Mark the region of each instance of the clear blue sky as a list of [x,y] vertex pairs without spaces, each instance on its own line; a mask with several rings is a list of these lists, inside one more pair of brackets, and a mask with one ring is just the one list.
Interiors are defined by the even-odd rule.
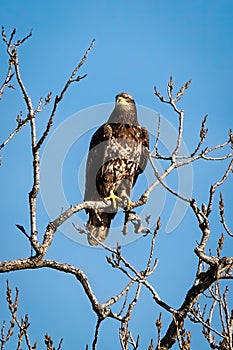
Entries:
[[[162,106],[153,93],[154,84],[165,94],[167,81],[172,73],[177,87],[191,78],[192,84],[179,106],[186,110],[185,129],[185,145],[192,150],[198,138],[201,119],[208,113],[208,145],[212,146],[218,142],[223,142],[232,124],[233,38],[233,5],[230,0],[164,1],[90,1],[16,1],[0,0],[0,24],[5,26],[7,34],[15,27],[20,38],[32,30],[33,35],[20,49],[22,77],[35,105],[41,96],[45,96],[51,90],[54,95],[59,92],[70,73],[81,58],[92,39],[96,39],[95,45],[80,73],[87,74],[87,78],[71,88],[59,108],[55,119],[53,131],[72,115],[86,108],[113,102],[116,94],[122,90],[132,94],[138,104],[161,113],[169,122],[176,126],[176,119],[171,110]],[[31,324],[31,339],[39,341],[47,331],[57,344],[60,337],[64,338],[64,349],[84,349],[86,343],[91,343],[95,317],[92,313],[90,305],[79,284],[71,277],[53,271],[43,270],[13,273],[0,276],[0,298],[2,311],[6,277],[12,285],[20,288],[20,313],[29,313]],[[28,244],[15,227],[16,222],[29,228],[27,195],[31,187],[31,170],[29,144],[29,129],[25,128],[1,153],[3,163],[0,170],[1,196],[1,241],[0,260],[26,256],[29,252]],[[187,213],[180,225],[170,235],[165,232],[166,223],[174,205],[174,199],[169,196],[166,200],[166,209],[161,214],[163,225],[157,243],[156,252],[160,266],[151,280],[162,298],[174,307],[179,307],[187,290],[191,286],[197,261],[193,251],[200,234],[191,212]],[[99,300],[103,301],[119,291],[125,280],[118,271],[113,271],[105,262],[105,251],[77,244],[58,232],[48,257],[76,265],[85,271]],[[154,324],[160,310],[151,300],[151,296],[144,290],[142,299],[134,313],[135,321],[131,325],[134,336],[141,332],[141,344],[144,349],[156,332]],[[207,187],[221,176],[226,165],[214,164],[201,161],[200,166],[194,166],[194,196],[199,203],[207,200]],[[0,142],[4,140],[15,126],[15,119],[20,110],[25,111],[20,93],[7,90],[0,104],[1,129]],[[68,183],[66,196],[74,205],[78,166],[74,151],[80,149],[80,162],[85,158],[91,133],[89,128],[83,142],[70,150],[64,168],[63,180]],[[146,237],[124,247],[125,255],[141,270],[149,241]],[[99,349],[119,349],[117,330],[118,324],[108,320],[101,330]],[[228,209],[226,213],[230,217],[232,205],[232,178],[223,187],[224,196]],[[41,234],[50,219],[40,201],[39,228]],[[7,60],[4,45],[0,42],[0,76],[2,81]],[[221,230],[217,218],[213,224],[212,244],[218,241]],[[42,131],[48,112],[39,116],[38,132]],[[101,114],[93,121],[93,128],[108,118]],[[228,240],[224,253],[232,256],[232,243]],[[164,311],[164,328],[170,320]],[[87,121],[80,119],[81,127],[85,127]],[[143,124],[147,117],[142,115],[139,120]],[[77,202],[81,200],[81,193],[77,192]],[[6,317],[4,312],[0,319]],[[136,191],[140,195],[140,187]],[[194,344],[198,343],[194,336]]]

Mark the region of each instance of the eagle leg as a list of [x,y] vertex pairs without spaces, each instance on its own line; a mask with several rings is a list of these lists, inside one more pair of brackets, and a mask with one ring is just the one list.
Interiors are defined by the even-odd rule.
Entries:
[[110,190],[110,192],[109,196],[104,198],[105,203],[106,202],[110,200],[111,200],[111,201],[113,205],[113,207],[116,211],[117,207],[117,202],[122,202],[122,199],[116,195],[114,194],[113,190]]
[[126,202],[125,210],[128,211],[130,211],[133,204],[133,203],[130,198],[126,192],[127,191],[123,189],[120,196],[121,198],[124,202],[124,203]]

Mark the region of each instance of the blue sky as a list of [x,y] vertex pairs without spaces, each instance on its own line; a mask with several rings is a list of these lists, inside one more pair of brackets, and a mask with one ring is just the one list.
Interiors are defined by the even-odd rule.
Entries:
[[[80,73],[87,74],[87,78],[71,87],[58,109],[53,128],[54,132],[73,115],[85,109],[113,102],[115,95],[121,91],[126,91],[132,94],[138,104],[162,114],[172,125],[177,126],[177,118],[168,107],[162,105],[153,94],[154,84],[165,95],[167,82],[172,73],[177,88],[191,78],[191,86],[179,104],[186,112],[184,139],[187,149],[193,149],[197,141],[201,120],[205,114],[209,115],[207,124],[208,130],[207,145],[211,146],[224,141],[229,130],[232,126],[232,116],[233,44],[233,5],[230,0],[184,1],[121,1],[46,1],[34,2],[30,1],[0,0],[0,24],[4,26],[8,35],[15,26],[19,38],[32,30],[33,36],[19,49],[22,77],[35,106],[41,97],[52,91],[54,96],[61,90],[71,71],[79,61],[93,38],[97,41]],[[91,307],[79,284],[72,278],[53,271],[43,270],[13,273],[1,276],[0,297],[2,308],[6,277],[12,285],[20,288],[20,313],[29,313],[31,322],[31,339],[39,341],[47,331],[57,343],[60,337],[64,337],[64,349],[84,349],[86,343],[91,343],[95,317],[91,311]],[[0,170],[1,192],[1,243],[0,253],[1,260],[29,255],[28,244],[15,227],[16,222],[28,228],[28,195],[31,185],[31,162],[29,132],[27,127],[1,152],[3,163]],[[187,290],[191,286],[197,261],[193,251],[200,235],[191,211],[187,213],[180,225],[170,235],[164,231],[175,201],[168,195],[161,215],[163,224],[156,247],[156,255],[159,259],[158,269],[151,280],[162,298],[173,306],[178,308]],[[78,244],[58,232],[48,257],[79,266],[88,276],[98,298],[102,301],[118,292],[125,279],[119,272],[111,270],[105,261],[106,252]],[[64,163],[63,180],[67,198],[73,204],[82,200],[80,191],[76,189],[78,166],[85,158],[91,133],[90,120],[86,134],[70,148]],[[131,325],[134,336],[141,332],[141,345],[145,347],[156,333],[154,323],[160,310],[151,300],[150,295],[144,290],[141,302],[134,311],[135,320]],[[208,186],[221,177],[227,164],[212,163],[202,161],[194,166],[193,194],[199,203],[208,199]],[[15,126],[15,119],[20,110],[24,113],[25,109],[21,95],[16,91],[6,91],[0,104],[1,127],[0,142],[5,139]],[[125,255],[141,270],[150,240],[142,238],[124,247]],[[111,321],[102,326],[99,349],[107,348],[107,344],[111,343],[111,349],[119,349],[116,323]],[[232,178],[222,188],[227,206],[226,213],[230,218],[232,207]],[[38,227],[41,234],[50,219],[40,198]],[[7,61],[4,45],[0,42],[0,76],[2,81]],[[93,121],[93,128],[105,121],[108,116],[104,108],[97,107],[98,114]],[[221,234],[218,216],[213,222],[212,248]],[[43,131],[50,108],[39,116],[38,132]],[[228,239],[223,254],[232,255],[232,242]],[[141,113],[140,123],[146,123],[148,116]],[[135,191],[139,194],[144,185],[143,180]],[[164,328],[170,320],[164,311]],[[149,121],[150,133],[154,135],[153,122]],[[81,127],[85,128],[87,120],[80,118]],[[212,215],[217,214],[217,204]],[[194,337],[194,345],[198,340],[198,336]],[[49,148],[48,142],[43,151]],[[75,152],[80,152],[76,159]]]

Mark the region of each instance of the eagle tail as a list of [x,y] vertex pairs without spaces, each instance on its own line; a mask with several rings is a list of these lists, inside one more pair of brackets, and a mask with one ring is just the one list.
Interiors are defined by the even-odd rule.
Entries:
[[89,219],[87,223],[88,235],[88,241],[90,245],[98,245],[97,239],[100,243],[104,242],[107,237],[113,215],[112,215],[108,213],[101,212],[97,212],[93,210],[90,210],[89,215]]

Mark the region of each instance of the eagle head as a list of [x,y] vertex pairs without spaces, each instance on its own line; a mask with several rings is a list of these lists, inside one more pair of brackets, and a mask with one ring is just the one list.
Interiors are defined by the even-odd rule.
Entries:
[[131,103],[135,104],[135,102],[133,98],[130,94],[123,92],[122,92],[117,95],[116,94],[115,100],[116,98],[116,104],[133,104]]
[[130,94],[123,92],[116,95],[115,100],[116,100],[115,107],[108,120],[109,123],[118,123],[132,125],[138,125],[137,114],[136,106],[135,102],[133,98]]

